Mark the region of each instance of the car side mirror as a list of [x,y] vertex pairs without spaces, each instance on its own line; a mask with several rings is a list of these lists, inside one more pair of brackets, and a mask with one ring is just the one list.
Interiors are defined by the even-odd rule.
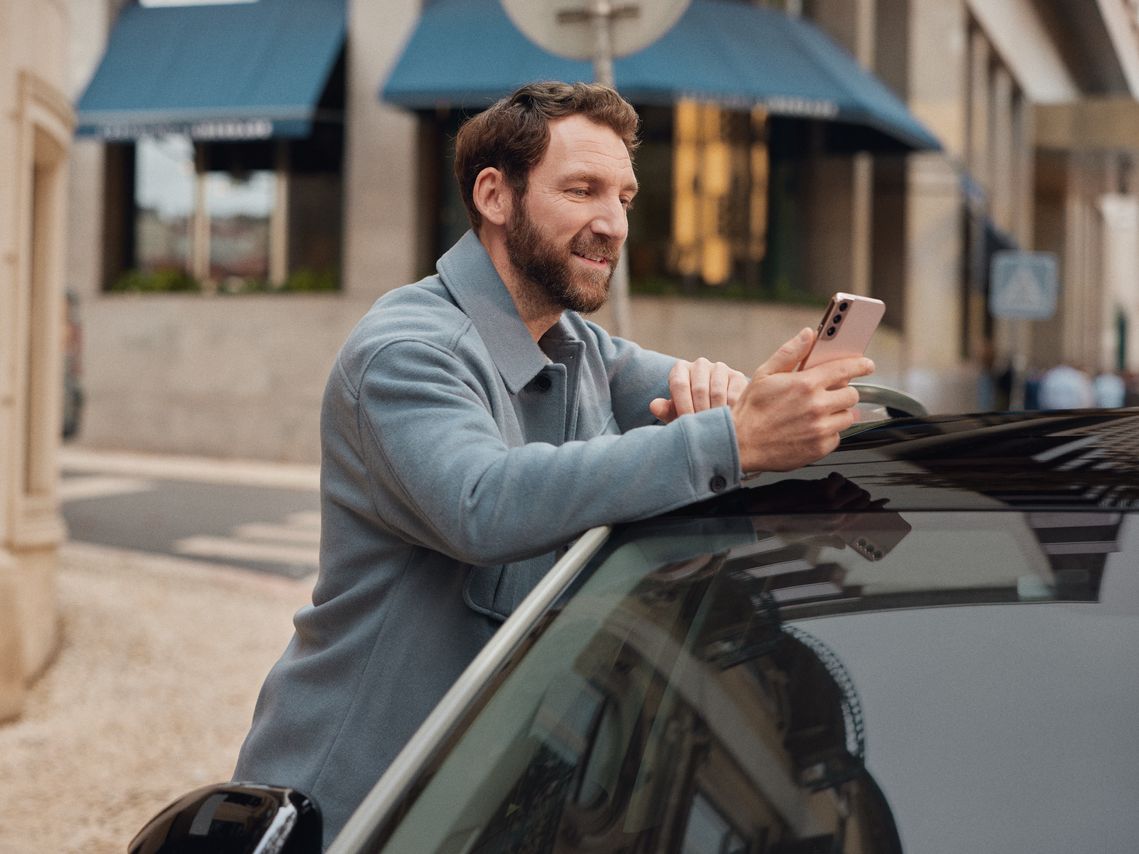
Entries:
[[282,854],[320,854],[322,839],[322,819],[316,803],[298,790],[250,783],[234,782],[203,787],[188,793],[169,805],[146,824],[132,840],[127,851],[131,854],[252,854],[259,852]]
[[860,397],[860,402],[884,407],[889,417],[901,417],[924,416],[929,414],[927,408],[918,400],[910,395],[893,388],[864,382],[854,381],[849,384],[858,390]]

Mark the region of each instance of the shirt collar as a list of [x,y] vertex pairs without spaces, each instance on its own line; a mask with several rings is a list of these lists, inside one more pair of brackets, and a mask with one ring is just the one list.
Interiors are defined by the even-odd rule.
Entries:
[[540,372],[547,362],[545,355],[532,338],[515,305],[513,299],[480,241],[473,231],[468,230],[458,242],[438,260],[437,269],[442,281],[462,311],[470,318],[511,394],[516,394]]

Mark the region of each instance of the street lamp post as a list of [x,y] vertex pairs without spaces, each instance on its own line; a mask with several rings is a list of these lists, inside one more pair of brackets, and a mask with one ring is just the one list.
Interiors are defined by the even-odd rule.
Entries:
[[[644,48],[668,31],[688,6],[690,0],[642,0],[617,4],[609,0],[584,0],[584,6],[568,8],[576,0],[501,0],[503,7],[516,26],[531,40],[549,52],[574,59],[588,59],[592,61],[595,82],[616,88],[613,66],[614,59]],[[620,337],[629,337],[631,330],[629,300],[628,251],[622,251],[611,281],[610,296],[613,332]],[[581,24],[588,24],[588,30],[583,30]]]
[[[594,75],[594,82],[615,88],[612,29],[617,19],[631,19],[640,16],[640,7],[635,4],[615,5],[608,0],[587,0],[586,8],[578,10],[563,10],[557,13],[558,23],[571,24],[588,23],[592,37],[592,60]],[[632,333],[629,289],[628,251],[627,244],[618,259],[610,284],[610,298],[613,332],[617,337],[630,338]]]

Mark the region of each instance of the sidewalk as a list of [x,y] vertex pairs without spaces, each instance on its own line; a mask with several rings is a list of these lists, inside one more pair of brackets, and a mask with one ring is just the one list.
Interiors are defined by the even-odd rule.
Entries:
[[111,474],[132,477],[168,478],[204,482],[225,483],[308,490],[319,490],[319,466],[311,465],[240,460],[226,460],[204,457],[162,455],[139,452],[96,451],[75,445],[64,445],[58,455],[60,468],[68,471],[107,475]]
[[146,820],[175,797],[196,786],[227,779],[249,723],[260,682],[291,636],[291,616],[308,598],[314,578],[296,581],[210,564],[73,543],[62,547],[58,579],[62,642],[55,662],[31,689],[23,717],[0,728],[0,852],[12,854],[125,852],[128,841]]

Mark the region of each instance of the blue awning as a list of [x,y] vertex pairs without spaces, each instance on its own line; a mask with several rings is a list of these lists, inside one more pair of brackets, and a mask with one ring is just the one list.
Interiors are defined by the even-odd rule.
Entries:
[[77,104],[78,134],[121,140],[162,133],[184,133],[198,139],[254,139],[308,136],[324,88],[344,44],[346,29],[345,0],[258,0],[244,3],[163,7],[126,6],[116,21],[100,65]]
[[[852,56],[809,21],[766,8],[729,0],[694,0],[674,27],[653,45],[613,63],[616,86],[628,100],[641,104],[670,104],[684,97],[742,108],[761,105],[773,115],[846,123],[881,134],[887,147],[936,151],[942,146],[885,84],[861,67]],[[591,63],[559,58],[540,49],[515,28],[497,0],[437,0],[425,8],[417,26],[381,91],[383,100],[413,109],[482,108],[526,82],[537,80],[589,81],[593,75]]]

